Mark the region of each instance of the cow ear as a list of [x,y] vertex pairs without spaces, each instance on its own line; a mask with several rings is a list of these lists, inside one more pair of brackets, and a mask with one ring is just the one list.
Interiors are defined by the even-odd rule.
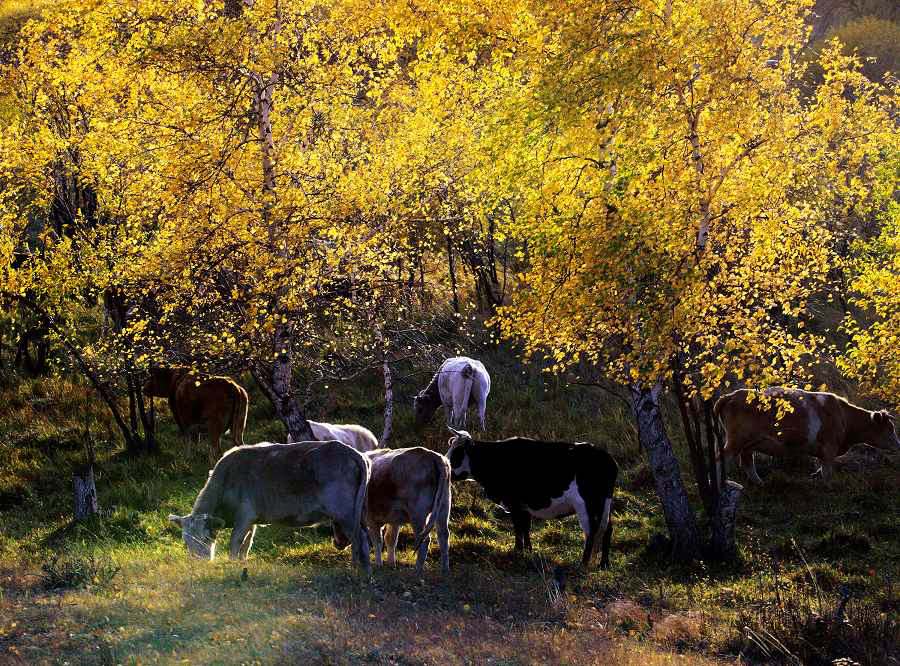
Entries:
[[173,514],[169,514],[168,520],[174,523],[180,527],[183,527],[183,517]]
[[213,516],[209,516],[207,519],[207,525],[211,528],[209,529],[217,530],[221,529],[225,527],[225,522],[223,519]]
[[452,436],[448,441],[448,446],[453,447],[456,443],[458,439],[458,437],[456,436]]

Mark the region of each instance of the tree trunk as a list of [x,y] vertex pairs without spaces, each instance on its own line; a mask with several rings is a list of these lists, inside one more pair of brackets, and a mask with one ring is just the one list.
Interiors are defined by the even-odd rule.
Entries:
[[98,513],[99,510],[93,468],[93,464],[88,464],[76,470],[73,474],[73,479],[74,517],[76,521],[80,521]]
[[261,364],[256,364],[250,369],[255,380],[272,404],[277,416],[285,426],[291,441],[312,441],[316,439],[294,395],[292,385],[292,366],[291,335],[287,324],[278,324],[276,328],[273,340],[276,359],[269,371]]
[[733,481],[726,481],[718,498],[717,506],[711,522],[711,531],[710,554],[714,559],[726,561],[734,559],[737,554],[737,549],[735,536],[736,516],[740,498],[743,491],[743,486]]
[[153,397],[150,395],[150,405],[148,411],[144,397],[142,386],[137,382],[136,389],[137,405],[143,432],[143,438],[144,442],[143,447],[145,452],[151,453],[158,451],[158,444],[155,438],[155,407]]
[[393,381],[392,372],[386,354],[383,359],[383,370],[385,394],[384,423],[383,432],[379,441],[380,447],[386,447],[391,436],[393,424],[393,410],[394,406],[393,399]]
[[447,241],[448,267],[452,293],[452,301],[454,310],[458,315],[460,311],[455,272],[453,248],[450,236],[448,234]]
[[690,561],[699,558],[701,542],[695,516],[689,502],[673,447],[666,433],[659,404],[661,385],[657,384],[650,389],[637,385],[630,386],[632,412],[636,420],[640,444],[646,453],[654,479],[657,493],[661,502],[672,546],[671,556],[678,561]]

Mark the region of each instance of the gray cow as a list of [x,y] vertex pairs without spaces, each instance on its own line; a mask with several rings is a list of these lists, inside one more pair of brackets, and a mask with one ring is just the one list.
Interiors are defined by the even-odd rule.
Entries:
[[190,514],[184,516],[170,515],[168,519],[180,526],[189,553],[196,557],[212,560],[215,555],[216,531],[224,527],[233,527],[229,552],[231,559],[245,559],[251,547],[257,524],[273,523],[299,527],[330,519],[339,533],[349,536],[354,560],[370,575],[369,542],[362,525],[371,466],[367,458],[353,449],[337,441],[280,444],[266,443],[232,448],[219,460],[197,498]]
[[477,406],[481,430],[486,429],[486,402],[491,386],[490,377],[484,365],[479,361],[466,357],[454,357],[445,360],[427,387],[414,398],[414,409],[416,425],[421,427],[431,420],[438,407],[444,405],[448,426],[461,429],[465,427],[467,410],[471,401]]

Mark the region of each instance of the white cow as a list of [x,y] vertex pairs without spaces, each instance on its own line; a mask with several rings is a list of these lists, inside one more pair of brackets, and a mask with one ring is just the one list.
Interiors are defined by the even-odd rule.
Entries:
[[470,402],[477,406],[481,429],[486,430],[485,414],[487,397],[490,391],[491,381],[485,366],[479,361],[466,357],[455,357],[445,360],[427,387],[414,398],[414,408],[416,424],[421,427],[430,421],[438,407],[443,405],[449,426],[462,429],[465,425],[467,410]]
[[378,440],[372,432],[363,426],[352,424],[329,424],[307,420],[316,439],[320,441],[335,440],[347,445],[362,453],[374,450],[379,446]]

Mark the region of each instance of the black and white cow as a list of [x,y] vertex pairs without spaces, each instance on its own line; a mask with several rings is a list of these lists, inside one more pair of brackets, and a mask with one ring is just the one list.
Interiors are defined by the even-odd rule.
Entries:
[[588,568],[594,560],[602,537],[601,568],[608,568],[612,530],[611,507],[618,466],[610,453],[586,443],[548,442],[519,437],[496,441],[476,441],[465,431],[453,431],[447,456],[450,461],[453,481],[473,479],[482,486],[487,496],[511,513],[515,531],[517,550],[531,549],[530,530],[532,517],[545,518],[559,518],[576,514],[585,535],[585,544],[581,565]]

